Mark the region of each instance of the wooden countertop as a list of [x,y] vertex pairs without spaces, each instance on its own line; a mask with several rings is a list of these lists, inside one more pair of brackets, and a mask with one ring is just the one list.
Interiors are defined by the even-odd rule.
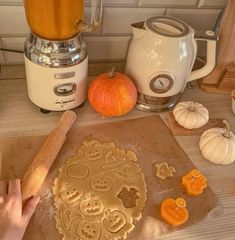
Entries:
[[[235,163],[228,166],[218,166],[211,163],[202,158],[198,145],[199,136],[184,136],[182,137],[177,137],[178,142],[194,163],[207,177],[210,185],[218,197],[223,208],[223,214],[213,220],[206,220],[194,226],[163,237],[160,239],[182,240],[187,239],[202,240],[211,239],[226,240],[235,239]],[[0,73],[0,137],[31,136],[44,135],[49,133],[56,125],[61,114],[58,112],[52,112],[48,114],[42,114],[37,107],[33,105],[27,97],[26,82],[24,74],[20,74],[21,68],[15,68],[2,75]],[[223,118],[229,121],[231,125],[231,129],[235,132],[235,117],[231,110],[230,96],[205,93],[196,87],[193,89],[186,89],[181,100],[191,100],[204,104],[208,109],[212,118]],[[135,109],[125,117],[108,119],[96,114],[86,102],[83,107],[75,109],[78,117],[74,127],[89,125],[96,123],[100,123],[112,121],[117,121],[144,116],[150,114]],[[164,120],[165,113],[160,115]]]

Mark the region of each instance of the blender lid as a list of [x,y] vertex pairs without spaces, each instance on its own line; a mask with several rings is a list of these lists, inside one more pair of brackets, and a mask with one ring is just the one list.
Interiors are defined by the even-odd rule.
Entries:
[[173,37],[181,37],[186,35],[189,33],[189,29],[188,25],[181,21],[175,18],[174,18],[162,16],[158,17],[153,17],[148,19],[145,23],[145,28],[155,33],[157,33],[164,36]]

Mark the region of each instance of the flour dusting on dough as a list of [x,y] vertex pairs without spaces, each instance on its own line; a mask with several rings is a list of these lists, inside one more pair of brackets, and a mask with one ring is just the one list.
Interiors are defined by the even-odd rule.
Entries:
[[114,143],[103,143],[96,140],[85,140],[78,150],[76,155],[67,159],[61,168],[53,189],[55,204],[57,210],[56,215],[56,227],[63,236],[63,240],[113,240],[126,239],[129,232],[133,230],[136,222],[141,218],[143,209],[147,198],[147,190],[144,175],[138,164],[137,157],[133,151],[117,148]]

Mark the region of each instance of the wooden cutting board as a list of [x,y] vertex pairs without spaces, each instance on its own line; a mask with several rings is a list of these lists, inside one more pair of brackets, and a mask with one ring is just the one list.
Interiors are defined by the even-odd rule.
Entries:
[[[41,201],[29,226],[25,235],[24,240],[58,240],[62,238],[55,227],[55,223],[54,219],[55,209],[53,201],[52,187],[59,168],[63,163],[66,158],[74,154],[85,138],[95,139],[106,142],[113,142],[119,147],[135,151],[138,158],[139,163],[145,174],[148,191],[148,199],[144,210],[142,219],[138,222],[133,232],[130,233],[128,240],[153,240],[164,233],[187,227],[201,221],[206,218],[212,218],[218,215],[221,211],[217,198],[209,186],[203,194],[198,197],[190,197],[185,194],[184,189],[181,184],[181,177],[195,167],[188,157],[180,147],[170,131],[163,122],[158,115],[117,122],[95,125],[72,129],[68,135],[68,138],[43,185],[40,193]],[[15,177],[22,177],[24,173],[46,137],[46,136],[5,138],[0,139],[0,155],[2,158],[2,173],[1,178],[5,179]],[[169,197],[176,198],[181,197],[185,198],[187,202],[187,206],[190,214],[188,222],[177,228],[173,228],[162,221],[159,211],[161,201]],[[169,178],[162,180],[155,176],[155,163],[166,162],[171,166],[175,167],[176,171],[173,178]]]

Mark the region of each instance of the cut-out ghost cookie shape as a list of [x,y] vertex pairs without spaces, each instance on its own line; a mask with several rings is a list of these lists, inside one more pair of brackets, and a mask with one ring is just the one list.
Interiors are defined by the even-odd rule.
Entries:
[[136,202],[138,198],[139,200],[139,198],[138,194],[137,196],[138,190],[132,187],[133,188],[127,189],[127,187],[123,187],[121,191],[117,196],[122,200],[123,204],[125,207],[126,208],[132,208],[136,207]]

